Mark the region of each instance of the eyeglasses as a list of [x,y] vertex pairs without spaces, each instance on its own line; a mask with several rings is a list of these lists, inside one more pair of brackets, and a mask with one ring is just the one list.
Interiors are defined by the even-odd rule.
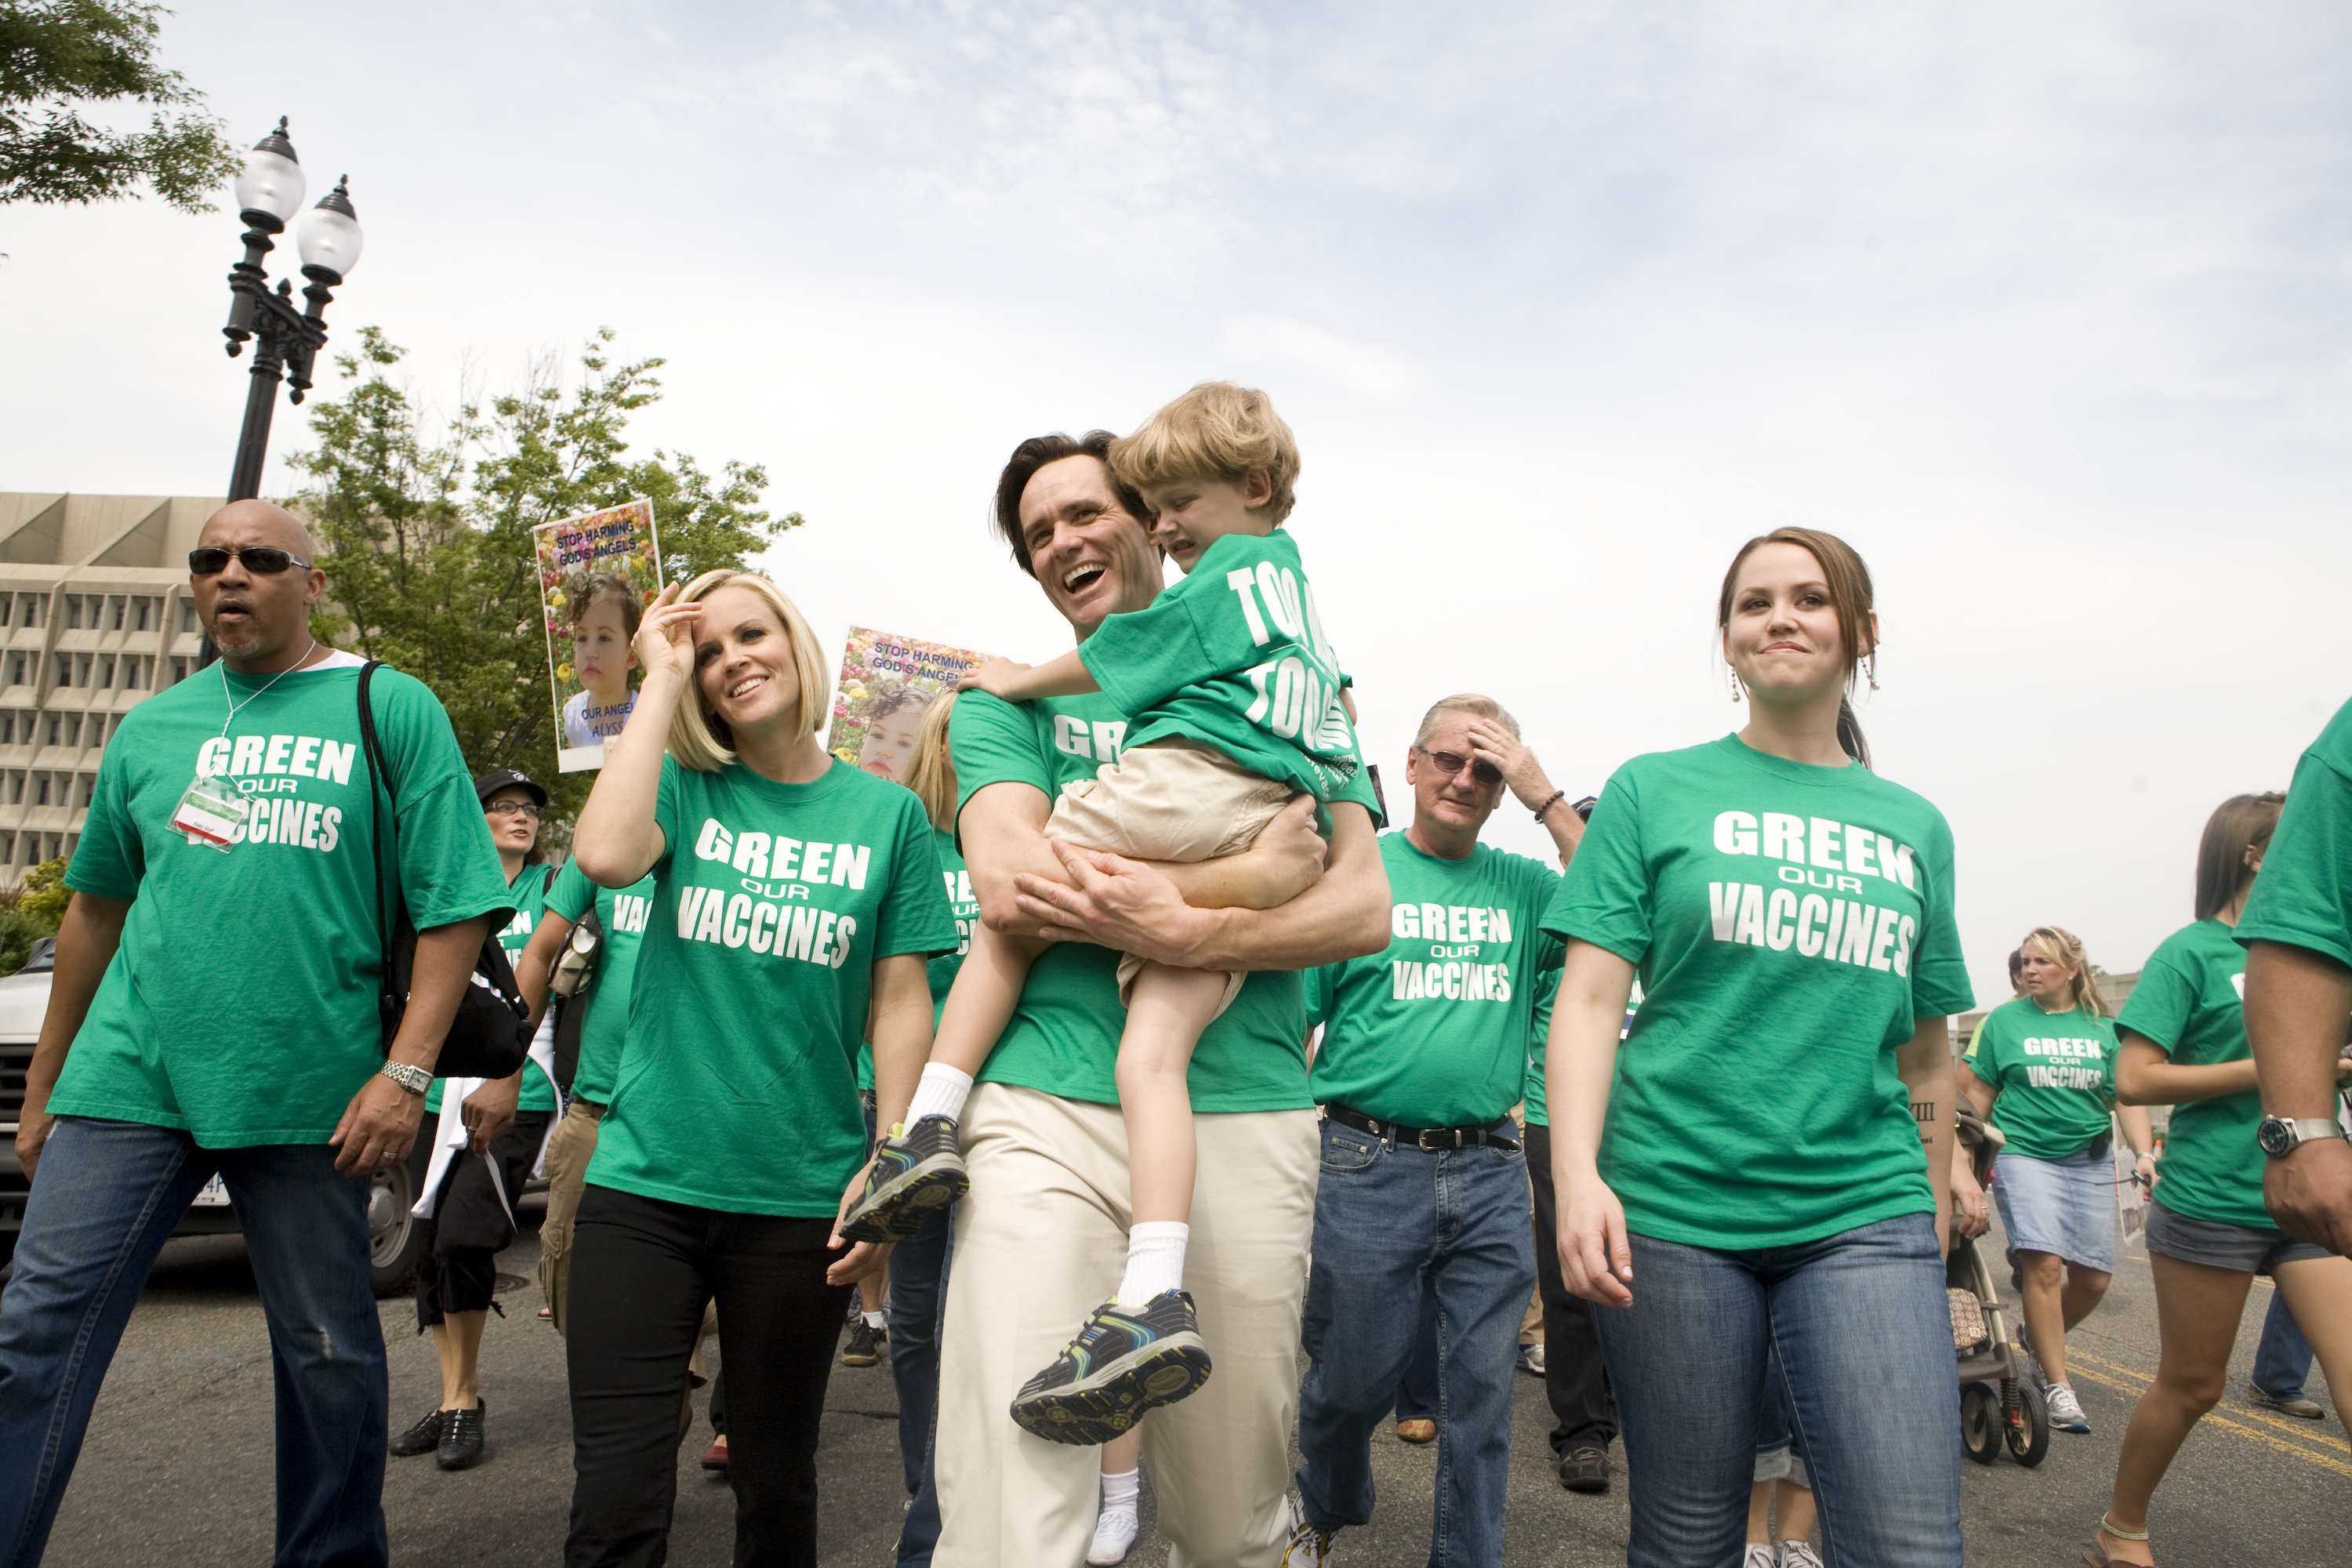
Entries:
[[188,554],[189,569],[194,575],[202,576],[216,574],[226,569],[231,558],[238,559],[249,572],[271,575],[281,574],[291,565],[309,569],[312,564],[280,548],[262,546],[240,547],[211,547],[194,548]]
[[1432,751],[1423,746],[1423,753],[1429,757],[1439,772],[1449,779],[1454,777],[1466,766],[1471,767],[1473,779],[1480,787],[1492,789],[1504,782],[1499,769],[1490,763],[1470,759],[1452,752]]
[[528,801],[508,801],[492,802],[483,807],[486,816],[510,816],[522,813],[534,820],[541,819],[543,813],[542,808],[537,804]]

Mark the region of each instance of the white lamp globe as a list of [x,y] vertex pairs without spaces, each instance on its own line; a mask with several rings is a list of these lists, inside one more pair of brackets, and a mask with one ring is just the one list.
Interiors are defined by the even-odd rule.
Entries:
[[336,187],[306,215],[297,232],[298,250],[305,268],[315,268],[346,278],[360,258],[364,239],[347,193],[348,175],[339,178]]
[[248,152],[233,187],[240,212],[259,211],[275,217],[281,226],[299,209],[307,184],[295,153],[286,135],[287,121],[282,117],[277,130],[264,138]]

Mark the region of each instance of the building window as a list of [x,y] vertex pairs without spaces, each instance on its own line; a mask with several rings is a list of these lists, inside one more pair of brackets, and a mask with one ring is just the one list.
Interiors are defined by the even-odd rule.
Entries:
[[110,629],[121,630],[124,627],[128,599],[121,595],[110,597]]
[[142,596],[136,601],[135,630],[142,632],[150,630],[150,622],[152,600]]
[[183,633],[194,632],[196,628],[195,622],[195,613],[191,600],[182,600],[180,608],[179,630]]
[[48,853],[47,858],[51,860],[60,858],[64,853],[62,836],[58,834],[50,834],[47,836]]
[[55,686],[61,688],[70,685],[71,677],[71,658],[62,654],[56,657],[56,672]]
[[171,663],[171,682],[175,685],[186,678],[188,671],[188,658],[184,657],[173,657]]
[[82,719],[80,715],[68,715],[66,722],[66,744],[78,748],[81,742]]
[[126,673],[126,685],[128,689],[142,689],[143,684],[142,676],[146,659],[134,658],[128,661],[128,668]]
[[44,807],[49,804],[51,784],[50,775],[42,773],[36,780],[37,797],[34,805]]
[[25,684],[26,656],[20,653],[12,656],[9,667],[10,675],[8,684],[13,686]]
[[[15,744],[16,716],[15,712],[11,711],[5,714],[0,714],[0,744]],[[0,861],[5,861],[5,857],[0,857]]]
[[86,689],[90,686],[93,660],[93,655],[83,654],[77,657],[77,686]]
[[0,627],[5,627],[11,624],[12,615],[16,601],[16,595],[0,595]]
[[81,596],[77,595],[64,595],[64,606],[66,617],[65,629],[79,629],[80,623]]
[[48,721],[47,743],[53,746],[60,743],[62,721],[60,715],[51,714]]

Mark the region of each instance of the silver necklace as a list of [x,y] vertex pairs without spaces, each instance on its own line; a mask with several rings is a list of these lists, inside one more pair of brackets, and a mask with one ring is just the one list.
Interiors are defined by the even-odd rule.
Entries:
[[226,740],[236,713],[270,689],[286,674],[301,668],[317,647],[313,637],[305,653],[296,665],[280,671],[261,688],[241,702],[231,700],[230,688],[226,680],[226,660],[221,660],[222,680],[225,701],[230,703],[220,737]]

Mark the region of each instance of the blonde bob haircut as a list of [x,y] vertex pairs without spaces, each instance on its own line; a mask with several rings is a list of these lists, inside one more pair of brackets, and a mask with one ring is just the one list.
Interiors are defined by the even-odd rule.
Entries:
[[2020,952],[2038,948],[2042,955],[2075,972],[2072,984],[2072,1005],[2093,1017],[2111,1017],[2112,1010],[2101,995],[2081,938],[2061,928],[2047,925],[2034,928],[2021,943]]
[[[767,577],[754,573],[725,569],[702,574],[686,584],[677,603],[701,603],[719,588],[739,587],[758,595],[774,614],[789,639],[799,691],[799,726],[803,732],[814,732],[829,711],[831,689],[824,655],[807,622],[793,602]],[[706,710],[701,697],[698,664],[689,685],[688,698],[673,713],[667,747],[681,766],[705,773],[718,773],[737,761],[731,733],[724,722]]]
[[1273,490],[1266,510],[1275,525],[1286,520],[1295,505],[1295,485],[1302,466],[1295,436],[1265,393],[1224,381],[1199,384],[1159,410],[1136,433],[1111,443],[1108,458],[1116,479],[1139,489],[1186,479],[1223,481],[1241,488],[1254,470],[1266,471]]
[[943,694],[935,699],[924,714],[905,771],[904,783],[919,797],[934,828],[943,832],[952,832],[956,815],[956,786],[949,743],[949,726],[954,702],[953,693]]

